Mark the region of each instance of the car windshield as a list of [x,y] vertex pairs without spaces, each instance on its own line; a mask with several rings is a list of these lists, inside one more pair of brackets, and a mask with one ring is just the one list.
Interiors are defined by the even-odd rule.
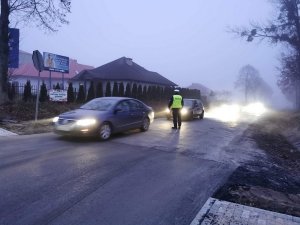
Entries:
[[94,99],[85,104],[80,107],[80,109],[95,110],[102,111],[106,111],[110,110],[113,105],[115,105],[116,101],[117,100],[111,99]]
[[188,106],[193,106],[193,100],[188,99],[184,99],[184,106],[190,107]]

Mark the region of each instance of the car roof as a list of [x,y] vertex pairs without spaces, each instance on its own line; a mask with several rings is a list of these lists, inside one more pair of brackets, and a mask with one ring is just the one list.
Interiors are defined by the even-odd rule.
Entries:
[[191,100],[194,101],[192,100],[201,101],[200,99],[188,98],[182,98],[185,100]]
[[124,97],[116,97],[110,96],[112,97],[105,97],[93,98],[96,99],[108,99],[119,100],[132,99],[134,98]]

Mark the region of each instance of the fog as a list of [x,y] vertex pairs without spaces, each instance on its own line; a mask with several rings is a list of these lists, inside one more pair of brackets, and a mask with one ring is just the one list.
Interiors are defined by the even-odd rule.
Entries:
[[195,0],[184,1],[176,0],[154,0],[150,1],[130,0],[126,1],[118,0],[92,0],[86,1],[72,0],[72,13],[67,16],[71,24],[60,27],[58,32],[50,34],[38,29],[34,26],[28,27],[21,27],[20,49],[29,52],[36,50],[63,55],[75,59],[80,63],[97,67],[124,56],[132,58],[134,62],[149,70],[157,72],[182,87],[186,87],[194,83],[200,83],[214,91],[225,90],[234,91],[234,83],[237,78],[239,70],[245,65],[249,64],[253,66],[259,71],[261,76],[273,88],[276,107],[288,106],[276,85],[278,60],[280,52],[280,46],[274,46],[264,42],[255,42],[249,43],[227,32],[228,27],[246,26],[252,21],[264,22],[273,15],[272,6],[268,0],[217,0],[213,1]]

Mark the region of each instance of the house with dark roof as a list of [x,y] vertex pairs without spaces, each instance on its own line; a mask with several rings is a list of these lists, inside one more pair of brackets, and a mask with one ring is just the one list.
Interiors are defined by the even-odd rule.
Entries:
[[122,57],[118,59],[93,69],[83,70],[78,74],[74,76],[71,80],[74,87],[79,87],[79,84],[84,84],[86,91],[89,86],[91,80],[95,83],[101,82],[103,85],[103,89],[105,93],[106,83],[115,83],[119,84],[122,82],[125,86],[129,83],[131,87],[135,84],[145,86],[150,86],[171,87],[177,86],[178,85],[169,80],[158,73],[150,71],[141,66],[136,63],[130,58]]

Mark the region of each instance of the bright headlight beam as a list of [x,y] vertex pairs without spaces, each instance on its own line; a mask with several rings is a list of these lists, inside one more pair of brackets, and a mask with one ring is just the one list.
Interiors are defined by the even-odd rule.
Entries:
[[182,116],[183,115],[187,114],[188,110],[186,108],[182,108],[181,111]]
[[266,112],[266,108],[265,107],[262,103],[258,102],[254,103],[253,103],[246,105],[248,106],[243,107],[242,111],[253,115],[259,116],[265,113]]
[[59,117],[54,117],[52,121],[54,123],[56,123],[59,119]]
[[96,124],[96,120],[94,119],[80,119],[82,120],[78,120],[76,123],[76,125],[81,126],[88,126],[95,125]]

